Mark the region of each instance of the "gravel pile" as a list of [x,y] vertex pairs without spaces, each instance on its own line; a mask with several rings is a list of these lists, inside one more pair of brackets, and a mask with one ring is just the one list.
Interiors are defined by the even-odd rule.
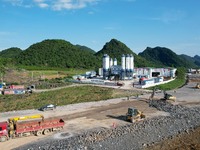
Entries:
[[[177,105],[173,105],[165,101],[150,101],[149,105],[163,111],[169,112],[171,116],[156,117],[152,119],[147,119],[143,121],[128,125],[124,126],[120,126],[116,128],[108,129],[103,128],[85,132],[85,133],[64,139],[57,140],[49,139],[43,140],[39,142],[30,144],[16,149],[25,149],[34,150],[38,149],[45,150],[49,149],[76,150],[88,150],[92,149],[99,150],[106,150],[111,149],[120,150],[141,149],[145,147],[149,146],[164,139],[171,138],[176,135],[182,132],[190,133],[188,132],[194,129],[200,125],[200,107],[187,108],[183,106]],[[63,133],[63,138],[65,135]]]

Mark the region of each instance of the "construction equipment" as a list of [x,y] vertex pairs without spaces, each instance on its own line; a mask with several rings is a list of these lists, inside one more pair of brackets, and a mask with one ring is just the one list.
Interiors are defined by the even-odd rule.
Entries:
[[[63,119],[58,117],[44,119],[43,115],[31,115],[33,116],[16,117],[8,119],[8,121],[0,122],[0,142],[3,142],[8,140],[12,138],[22,137],[27,136],[34,135],[38,136],[42,134],[46,134],[45,135],[55,131],[58,131],[62,129],[65,123]],[[29,119],[36,119],[34,120],[27,120]],[[42,118],[43,119],[38,119],[38,118]]]
[[176,97],[171,95],[171,94],[166,93],[166,91],[164,91],[164,100],[171,100],[175,102],[176,101]]
[[43,121],[44,117],[44,116],[40,114],[35,114],[37,115],[32,115],[28,116],[16,117],[10,118],[8,119],[9,129],[10,127],[9,134],[10,136],[14,136],[14,132],[17,121],[24,120],[35,119],[42,118]]
[[195,87],[196,89],[200,89],[200,86],[198,82]]
[[143,114],[144,113],[135,108],[131,107],[129,109],[128,107],[128,111],[126,115],[126,120],[132,122],[132,123],[136,121],[140,121],[141,119],[145,118],[145,115]]

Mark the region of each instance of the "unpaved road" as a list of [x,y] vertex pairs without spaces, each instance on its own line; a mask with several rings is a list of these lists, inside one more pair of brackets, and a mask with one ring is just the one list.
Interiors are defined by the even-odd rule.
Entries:
[[[129,123],[124,120],[125,115],[128,107],[132,106],[137,108],[142,111],[143,111],[147,118],[150,118],[155,116],[164,115],[168,115],[168,114],[157,110],[149,106],[146,99],[149,99],[150,94],[139,96],[139,98],[132,97],[128,100],[125,98],[113,99],[105,101],[76,104],[59,107],[55,110],[46,112],[40,112],[37,110],[29,110],[13,112],[0,113],[0,121],[6,121],[9,117],[36,114],[41,113],[46,117],[44,118],[60,116],[64,119],[66,123],[64,128],[63,133],[67,133],[70,136],[83,132],[86,130],[94,129],[100,127],[111,128]],[[177,97],[177,101],[173,104],[183,104],[188,106],[200,104],[199,91],[193,88],[196,83],[191,83],[178,90],[169,92]],[[33,136],[16,139],[12,139],[6,142],[0,144],[0,149],[7,150],[15,148],[19,146],[33,142],[47,137],[43,135],[39,137]],[[53,138],[60,138],[59,133],[55,134],[47,136]],[[156,93],[155,97],[159,98],[163,97],[163,93]]]
[[[27,110],[28,113],[38,113],[42,114],[46,117],[49,117],[60,116],[64,119],[66,123],[63,131],[61,132],[67,133],[71,136],[86,131],[84,130],[88,130],[100,127],[110,128],[130,123],[125,121],[125,115],[128,107],[134,106],[135,107],[142,111],[143,111],[147,118],[160,115],[169,115],[166,113],[158,111],[154,108],[149,107],[147,102],[142,99],[140,100],[135,99],[131,97],[128,101],[127,98],[126,98],[107,100],[109,101],[103,101],[94,103],[76,104],[69,106],[65,106],[56,108],[56,110],[45,112],[40,112],[36,110]],[[6,142],[0,144],[1,149],[6,150],[18,147],[19,146],[39,140],[46,137],[45,135],[39,137],[33,136],[16,139],[12,139]],[[9,116],[9,117],[17,115],[15,113],[16,112],[4,113],[0,115],[4,117],[0,119],[2,120]],[[50,135],[48,135],[53,137],[54,138],[59,138],[59,133],[56,134]],[[25,111],[20,111],[24,113],[20,113],[24,115]],[[19,111],[18,115],[20,115]]]

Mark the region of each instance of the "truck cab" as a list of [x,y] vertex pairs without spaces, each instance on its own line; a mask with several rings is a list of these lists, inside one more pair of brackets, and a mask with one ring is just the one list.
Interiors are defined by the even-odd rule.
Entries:
[[8,135],[8,124],[5,120],[5,122],[0,122],[0,142],[4,142],[4,141],[8,140],[9,136]]

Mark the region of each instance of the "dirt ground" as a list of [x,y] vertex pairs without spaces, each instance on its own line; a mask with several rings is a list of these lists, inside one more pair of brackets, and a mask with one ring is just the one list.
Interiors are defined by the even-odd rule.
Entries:
[[[146,118],[150,118],[155,116],[164,115],[170,115],[167,113],[159,111],[154,108],[149,107],[147,99],[149,98],[150,94],[145,94],[138,97],[130,97],[128,101],[127,97],[98,102],[85,103],[69,105],[67,106],[57,107],[56,110],[45,112],[41,112],[37,110],[29,110],[14,112],[0,113],[0,121],[6,121],[9,117],[36,114],[41,113],[46,117],[44,118],[61,116],[66,122],[64,129],[61,133],[66,133],[70,136],[83,132],[86,130],[94,129],[99,127],[110,128],[126,124],[131,124],[125,120],[125,116],[128,107],[135,107],[141,111],[146,115]],[[162,149],[199,149],[199,137],[200,129],[198,128],[196,132],[192,132],[184,135],[180,135],[176,138],[170,139],[160,143],[150,148],[155,150]],[[177,97],[175,104],[185,105],[189,107],[194,106],[200,104],[200,94],[199,89],[194,89],[194,85],[197,83],[191,83],[179,89],[167,92]],[[25,144],[40,140],[40,139],[48,137],[59,139],[60,133],[56,133],[48,136],[44,135],[38,137],[36,136],[25,137],[16,139],[12,139],[6,142],[0,143],[0,149],[5,150],[12,149]],[[155,96],[157,98],[162,98],[164,93],[156,93]],[[131,84],[127,84],[127,87],[131,87]]]
[[[131,97],[128,101],[126,97],[118,101],[106,104],[99,104],[99,106],[91,106],[90,108],[80,109],[70,110],[69,108],[69,111],[65,110],[64,111],[65,107],[56,108],[56,110],[46,112],[42,112],[43,115],[47,117],[62,116],[66,123],[64,128],[65,129],[61,131],[70,135],[69,136],[75,135],[85,131],[86,130],[88,130],[100,127],[109,128],[113,128],[120,125],[129,124],[125,119],[126,112],[128,107],[135,107],[142,111],[143,111],[146,116],[146,118],[149,118],[160,115],[169,115],[166,113],[158,111],[154,108],[149,107],[147,102],[141,99],[142,100],[138,100]],[[1,149],[6,150],[12,149],[22,145],[36,141],[46,137],[48,137],[44,135],[43,135],[39,137],[35,136],[26,137],[17,139],[12,139],[8,141],[1,143],[0,144]],[[59,138],[59,134],[56,134],[52,135],[48,135],[53,137],[54,138]],[[4,114],[2,119],[2,121],[4,117],[9,117]],[[10,116],[15,115],[11,113],[8,115]],[[34,111],[38,113],[37,110],[32,110],[34,113]],[[78,106],[73,106],[76,107]]]

